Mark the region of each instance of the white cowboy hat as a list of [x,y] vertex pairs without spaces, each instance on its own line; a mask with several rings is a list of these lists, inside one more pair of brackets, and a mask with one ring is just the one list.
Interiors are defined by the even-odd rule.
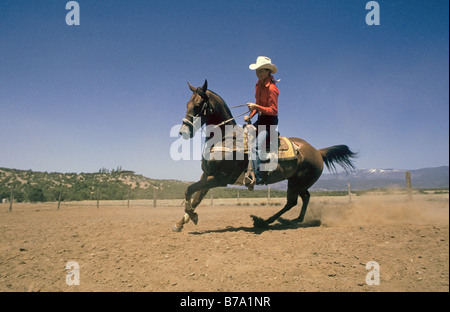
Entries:
[[263,56],[258,56],[255,64],[248,65],[251,70],[255,70],[261,68],[263,68],[270,69],[273,74],[277,72],[277,67],[273,64],[271,63],[271,59],[267,57]]

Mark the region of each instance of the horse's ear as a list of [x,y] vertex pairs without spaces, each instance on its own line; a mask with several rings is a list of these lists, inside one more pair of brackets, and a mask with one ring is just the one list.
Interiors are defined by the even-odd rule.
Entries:
[[196,88],[195,88],[188,82],[189,87],[192,92],[195,92],[196,90]]
[[205,78],[205,81],[202,87],[202,91],[205,92],[207,91],[207,81]]

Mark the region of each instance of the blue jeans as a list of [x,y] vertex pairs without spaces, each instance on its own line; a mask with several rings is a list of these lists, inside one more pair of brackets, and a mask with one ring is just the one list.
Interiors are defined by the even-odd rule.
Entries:
[[262,147],[269,133],[269,132],[265,130],[260,132],[259,132],[256,139],[256,144],[253,144],[251,148],[251,154],[255,156],[252,160],[252,167],[255,174],[256,182],[257,183],[261,183],[262,181],[260,170],[259,171],[261,161],[260,154],[261,147]]
[[[252,163],[252,168],[255,174],[256,183],[262,183],[261,172],[260,171],[261,163],[261,156],[267,156],[266,150],[267,150],[266,142],[269,135],[268,128],[271,126],[260,126],[256,140],[250,140],[250,155]],[[278,141],[274,141],[271,146],[271,152],[277,152]],[[272,131],[272,135],[271,139],[278,140],[278,138],[274,138],[276,134]],[[274,170],[275,169],[269,169],[269,171]]]

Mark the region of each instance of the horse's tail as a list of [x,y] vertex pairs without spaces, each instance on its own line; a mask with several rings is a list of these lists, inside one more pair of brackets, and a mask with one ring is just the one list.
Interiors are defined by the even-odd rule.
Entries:
[[337,145],[330,147],[318,150],[322,156],[324,162],[329,171],[336,172],[335,163],[339,164],[346,172],[351,171],[355,169],[355,167],[352,161],[352,158],[355,158],[358,154],[351,151],[348,146],[344,145]]

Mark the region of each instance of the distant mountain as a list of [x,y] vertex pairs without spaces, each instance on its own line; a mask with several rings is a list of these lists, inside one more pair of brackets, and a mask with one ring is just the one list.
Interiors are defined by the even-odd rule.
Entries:
[[[406,172],[410,170],[412,185],[413,188],[449,188],[449,166],[441,166],[443,167],[426,168],[415,170],[385,169],[367,169],[357,170],[349,175],[344,172],[336,174],[330,174],[324,173],[316,183],[310,190],[313,191],[329,191],[346,190],[350,179],[351,190],[360,190],[376,188],[406,188]],[[273,185],[273,189],[287,190],[287,180]]]

